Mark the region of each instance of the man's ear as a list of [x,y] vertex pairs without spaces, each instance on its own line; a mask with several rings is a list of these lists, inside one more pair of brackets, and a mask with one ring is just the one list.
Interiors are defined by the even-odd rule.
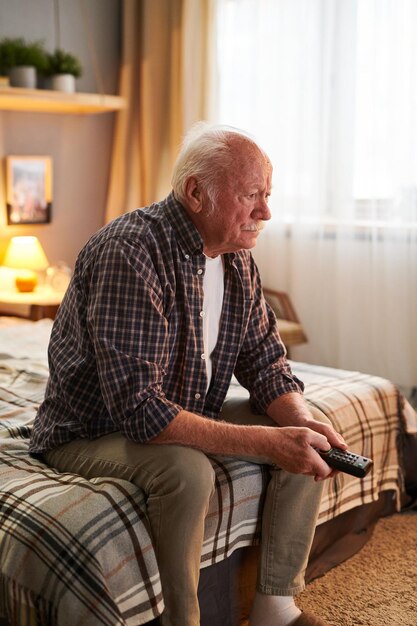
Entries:
[[189,209],[195,213],[199,213],[202,209],[202,195],[200,187],[196,178],[191,176],[186,182],[185,187],[185,194],[187,201]]

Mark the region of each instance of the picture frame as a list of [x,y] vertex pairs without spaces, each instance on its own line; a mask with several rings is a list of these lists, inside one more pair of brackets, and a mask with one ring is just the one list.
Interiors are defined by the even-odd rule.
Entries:
[[45,224],[51,222],[52,200],[52,159],[48,156],[19,156],[11,155],[6,157],[6,191],[7,221],[8,225],[35,224]]

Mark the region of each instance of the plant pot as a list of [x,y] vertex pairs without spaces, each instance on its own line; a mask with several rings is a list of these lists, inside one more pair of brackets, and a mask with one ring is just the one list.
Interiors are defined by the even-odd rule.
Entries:
[[52,89],[55,90],[71,93],[75,93],[75,77],[70,74],[59,74],[52,76]]
[[37,76],[35,67],[31,66],[16,66],[11,68],[9,73],[10,81],[11,86],[16,87],[20,87],[34,89],[36,88]]

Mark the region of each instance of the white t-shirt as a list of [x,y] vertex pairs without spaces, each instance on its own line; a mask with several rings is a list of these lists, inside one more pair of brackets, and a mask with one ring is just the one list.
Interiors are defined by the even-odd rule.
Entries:
[[212,362],[211,355],[217,343],[223,301],[224,289],[224,273],[223,260],[221,255],[214,258],[206,257],[206,267],[203,282],[204,299],[203,304],[203,335],[205,359],[208,380],[207,389],[210,384],[212,372]]

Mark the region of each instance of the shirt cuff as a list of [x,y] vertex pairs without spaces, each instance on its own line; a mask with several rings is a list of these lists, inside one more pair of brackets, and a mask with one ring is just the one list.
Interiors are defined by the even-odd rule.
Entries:
[[137,407],[136,411],[122,422],[121,427],[122,433],[129,439],[139,443],[147,443],[165,429],[168,425],[183,408],[179,405],[172,402],[163,397],[156,396],[147,399],[145,403]]
[[268,407],[276,398],[282,395],[293,392],[302,394],[304,390],[304,383],[293,374],[282,373],[280,377],[273,377],[271,380],[263,382],[262,386],[252,392],[251,397],[251,403],[254,410],[259,413],[265,414]]

